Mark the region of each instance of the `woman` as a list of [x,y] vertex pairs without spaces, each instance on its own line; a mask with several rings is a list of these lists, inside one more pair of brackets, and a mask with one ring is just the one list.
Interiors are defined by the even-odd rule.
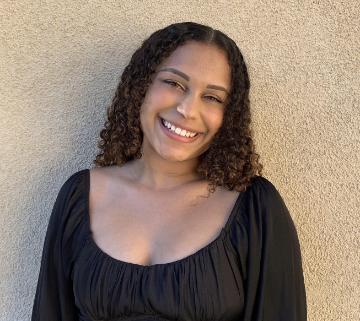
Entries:
[[271,182],[261,176],[262,167],[255,152],[250,126],[249,85],[248,73],[242,56],[236,44],[223,33],[204,25],[188,22],[174,24],[152,34],[135,53],[125,69],[108,113],[108,119],[101,133],[100,152],[95,161],[96,167],[75,172],[62,186],[54,206],[47,233],[33,311],[32,320],[83,320],[188,320],[295,321],[306,320],[306,300],[300,249],[296,229],[282,198]]

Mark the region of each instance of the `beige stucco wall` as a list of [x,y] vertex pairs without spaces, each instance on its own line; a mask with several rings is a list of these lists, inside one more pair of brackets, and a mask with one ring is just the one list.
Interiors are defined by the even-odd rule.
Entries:
[[57,193],[62,183],[73,172],[90,166],[96,151],[97,135],[104,122],[105,112],[121,72],[133,51],[151,32],[170,23],[189,20],[211,25],[229,34],[241,48],[248,64],[252,85],[253,122],[257,147],[265,168],[265,176],[270,179],[282,194],[297,227],[302,249],[310,321],[358,320],[359,312],[359,205],[360,138],[359,85],[359,4],[358,0],[280,1],[123,1],[77,1],[1,0],[0,5],[1,46],[0,63],[0,140],[1,144],[0,179],[0,321],[29,320],[47,222]]

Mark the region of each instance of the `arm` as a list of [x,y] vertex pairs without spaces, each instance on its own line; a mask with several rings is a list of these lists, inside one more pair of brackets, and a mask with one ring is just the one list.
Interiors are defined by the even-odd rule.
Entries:
[[70,236],[67,228],[70,224],[68,219],[70,214],[72,192],[76,176],[72,175],[64,184],[61,188],[53,208],[47,230],[43,250],[40,270],[32,313],[32,321],[73,321],[77,320],[77,310],[74,301],[74,297],[72,289],[72,281],[70,275],[70,248],[69,246]]
[[294,223],[282,198],[273,185],[267,179],[259,178],[254,192],[253,209],[249,219],[249,252],[247,267],[249,272],[246,282],[246,301],[243,321],[305,321],[307,317],[306,297],[302,266],[302,261],[299,242]]

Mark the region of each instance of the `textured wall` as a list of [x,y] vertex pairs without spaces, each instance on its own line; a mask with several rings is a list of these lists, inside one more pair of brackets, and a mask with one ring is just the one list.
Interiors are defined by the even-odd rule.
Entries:
[[196,1],[54,1],[20,1],[2,0],[0,6],[1,45],[0,66],[0,137],[1,141],[0,182],[1,215],[0,234],[0,320],[29,320],[40,261],[40,254],[51,209],[61,184],[73,172],[90,166],[96,152],[97,135],[104,122],[105,109],[111,98],[119,76],[134,49],[153,31],[170,23],[189,20],[211,25],[229,34],[240,46],[248,63],[252,86],[253,127],[258,151],[265,166],[265,176],[271,180],[283,195],[297,227],[302,249],[310,321],[358,320],[359,312],[359,238],[358,231],[360,153],[359,72],[359,4],[358,0],[252,1]]

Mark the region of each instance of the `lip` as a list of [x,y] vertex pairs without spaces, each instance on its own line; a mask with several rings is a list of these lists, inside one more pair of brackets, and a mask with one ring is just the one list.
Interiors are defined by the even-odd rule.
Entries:
[[172,132],[167,128],[164,126],[160,117],[158,117],[159,125],[161,129],[164,133],[166,135],[170,138],[174,140],[179,141],[185,143],[191,143],[198,139],[201,135],[201,133],[198,133],[196,136],[192,137],[183,137],[176,134]]
[[168,120],[163,118],[165,120],[169,122],[175,126],[186,130],[188,131],[197,133],[202,134],[202,132],[197,131],[185,126],[183,126],[175,122],[171,121]]

